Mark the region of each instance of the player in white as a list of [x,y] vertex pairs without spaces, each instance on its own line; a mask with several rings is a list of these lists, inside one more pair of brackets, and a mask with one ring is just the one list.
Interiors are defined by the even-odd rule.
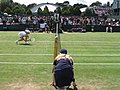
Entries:
[[18,35],[19,39],[15,41],[17,42],[16,43],[17,45],[19,41],[24,41],[26,45],[27,44],[29,43],[26,41],[30,41],[31,40],[29,36],[30,32],[30,31],[26,29],[25,31],[22,31],[18,33]]

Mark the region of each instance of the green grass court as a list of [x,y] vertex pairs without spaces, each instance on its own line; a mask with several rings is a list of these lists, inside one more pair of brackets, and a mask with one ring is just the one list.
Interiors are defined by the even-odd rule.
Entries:
[[[61,42],[61,46],[67,49],[69,54],[73,57],[74,61],[74,68],[76,81],[78,85],[79,90],[120,90],[120,33],[93,32],[95,33],[87,32],[89,33],[64,33],[60,35]],[[18,35],[18,32],[13,32],[1,31],[0,34],[0,90],[56,90],[48,84],[52,83],[51,82],[52,78],[51,68],[52,70],[52,64],[54,56],[54,34],[40,33],[34,32],[36,33],[31,33],[31,38],[33,37],[37,40],[31,45],[16,45],[14,41],[18,39],[17,33]]]

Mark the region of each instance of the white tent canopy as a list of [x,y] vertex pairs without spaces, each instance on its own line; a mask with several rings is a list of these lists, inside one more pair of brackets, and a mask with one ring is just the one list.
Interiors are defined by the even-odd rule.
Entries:
[[54,12],[54,10],[58,7],[60,6],[50,3],[43,3],[41,4],[40,4],[32,8],[31,10],[34,14],[35,11],[36,13],[39,7],[40,7],[43,11],[46,5],[47,6],[49,10],[50,11]]
[[85,12],[85,10],[89,7],[84,7],[86,8],[81,8],[80,10],[81,12]]

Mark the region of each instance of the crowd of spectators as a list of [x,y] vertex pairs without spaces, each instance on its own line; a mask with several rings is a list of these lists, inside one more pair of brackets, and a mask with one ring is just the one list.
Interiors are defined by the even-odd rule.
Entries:
[[[48,29],[52,31],[54,24],[54,17],[52,16],[20,16],[14,15],[16,16],[7,16],[9,17],[2,16],[0,19],[0,24],[7,25],[24,24],[33,25],[33,26],[35,25],[40,28],[42,27],[43,28],[47,26],[47,30]],[[78,25],[82,28],[84,28],[85,25],[106,25],[106,27],[109,23],[111,26],[120,26],[120,20],[118,19],[111,18],[99,17],[91,17],[75,16],[60,16],[60,18],[61,26],[68,25]]]
[[[112,23],[110,24],[117,26],[115,25],[119,26],[119,24],[120,20],[118,19],[110,18],[96,17],[89,17],[75,16],[61,16],[60,18],[62,26],[63,25],[84,25],[82,24],[91,25],[107,25],[109,21],[109,23]],[[36,24],[43,23],[45,22],[49,24],[51,21],[52,19],[53,21],[53,16],[18,16],[16,15],[12,17],[11,16],[9,17],[4,17],[4,16],[0,18],[0,24],[7,24],[5,25],[14,24]]]
[[62,17],[61,19],[61,23],[64,25],[81,25],[81,26],[85,24],[88,25],[108,25],[108,23],[111,23],[111,25],[116,26],[120,26],[120,19],[109,18],[97,17],[83,17],[73,16],[71,17]]
[[16,16],[7,16],[9,17],[2,16],[0,19],[0,25],[19,25],[19,24],[31,26],[34,28],[35,27],[43,29],[49,26],[49,28],[50,30],[53,23],[51,22],[53,21],[51,16],[20,16],[14,15]]

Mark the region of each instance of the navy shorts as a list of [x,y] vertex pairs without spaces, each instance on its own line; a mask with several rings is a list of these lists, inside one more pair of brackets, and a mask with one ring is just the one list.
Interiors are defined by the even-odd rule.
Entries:
[[55,74],[54,74],[56,86],[59,86],[57,87],[61,88],[65,86],[70,86],[73,79],[73,70],[68,68],[67,69],[59,70],[60,71],[55,71]]

